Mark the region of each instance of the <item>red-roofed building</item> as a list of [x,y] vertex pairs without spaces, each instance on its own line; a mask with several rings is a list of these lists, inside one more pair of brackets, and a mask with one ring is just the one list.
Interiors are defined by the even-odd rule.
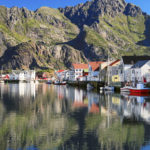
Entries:
[[92,68],[93,71],[99,71],[100,64],[104,63],[101,61],[97,61],[95,62],[89,62],[89,64]]
[[85,71],[88,72],[88,67],[89,69],[88,64],[72,64],[72,70],[70,72],[69,76],[69,80],[80,80],[80,78],[81,76],[83,80],[84,78],[85,81],[85,78],[82,77],[84,76],[86,75],[84,73]]
[[56,73],[60,73],[66,71],[64,70],[60,70],[56,71]]
[[58,70],[56,71],[55,72],[55,73],[57,77],[57,79],[61,81],[69,79],[68,78],[68,70]]
[[104,62],[100,61],[95,61],[97,62],[89,62],[89,71],[87,79],[89,81],[99,81],[100,76],[99,71],[100,65]]
[[[120,79],[119,74],[118,70],[119,71],[120,60],[119,59],[109,62],[105,62],[104,65],[101,66],[100,75],[101,73],[100,79],[101,81],[105,81],[108,80],[108,75],[109,77],[109,81],[115,82],[119,82]],[[108,74],[109,72],[109,76]]]

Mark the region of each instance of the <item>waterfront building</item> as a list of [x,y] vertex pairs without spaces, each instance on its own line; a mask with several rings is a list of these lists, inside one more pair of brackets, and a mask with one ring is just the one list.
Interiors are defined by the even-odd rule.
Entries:
[[63,81],[65,77],[65,70],[58,70],[56,71],[55,72],[56,76],[58,80]]
[[118,59],[114,61],[109,65],[110,70],[109,68],[110,73],[110,77],[112,82],[120,82],[120,75],[119,70],[120,60]]
[[103,62],[102,61],[99,61],[95,62],[89,62],[88,67],[89,65],[87,80],[90,81],[100,81],[100,76],[99,72],[100,66]]
[[119,68],[118,72],[119,70],[120,81],[123,82],[130,82],[131,78],[131,70],[130,70],[132,66],[138,62],[139,61],[146,60],[150,60],[150,56],[122,56]]
[[[78,80],[80,80],[81,78],[81,81],[83,76],[84,78],[84,71],[87,70],[88,70],[88,64],[72,64],[71,72],[72,70],[71,74],[72,73],[71,79],[75,81]],[[84,80],[86,80],[85,78]]]
[[133,82],[137,81],[138,82],[143,82],[145,81],[150,82],[150,60],[142,60],[144,61],[139,61],[134,65],[132,66],[130,70],[131,74],[131,81]]
[[105,62],[100,65],[100,72],[99,70],[100,77],[100,81],[104,81],[104,82],[108,80],[109,77],[109,81],[114,82],[119,82],[120,80],[118,69],[119,69],[120,60],[118,59],[119,60],[108,61],[110,62]]
[[68,80],[70,81],[74,81],[75,79],[75,71],[73,70],[69,70],[68,73]]

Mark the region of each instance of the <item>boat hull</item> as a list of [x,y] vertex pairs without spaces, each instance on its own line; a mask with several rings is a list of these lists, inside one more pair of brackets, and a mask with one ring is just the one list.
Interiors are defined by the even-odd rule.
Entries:
[[120,88],[121,92],[129,92],[130,91],[129,88],[121,88],[121,90]]
[[130,89],[130,93],[150,93],[150,89]]
[[109,91],[114,91],[114,87],[108,86],[106,86],[105,85],[104,90]]

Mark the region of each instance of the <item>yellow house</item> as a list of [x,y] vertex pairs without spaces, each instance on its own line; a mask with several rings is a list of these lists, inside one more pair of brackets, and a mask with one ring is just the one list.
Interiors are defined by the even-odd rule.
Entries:
[[113,75],[112,78],[112,82],[120,82],[120,76],[118,75]]

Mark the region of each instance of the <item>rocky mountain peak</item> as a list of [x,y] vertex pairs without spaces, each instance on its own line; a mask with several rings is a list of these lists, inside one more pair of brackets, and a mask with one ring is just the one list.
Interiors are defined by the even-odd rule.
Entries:
[[127,15],[131,16],[132,17],[136,17],[138,15],[142,15],[142,10],[138,7],[130,3],[128,3],[125,9],[125,12],[123,12]]
[[92,25],[95,22],[99,22],[99,16],[102,16],[106,14],[111,16],[112,17],[116,16],[118,14],[123,12],[126,6],[126,4],[124,0],[91,0],[93,1],[89,1],[84,4],[80,4],[74,7],[67,7],[63,9],[64,8],[60,8],[59,10],[74,23],[80,27],[83,27],[84,24],[88,25]]

